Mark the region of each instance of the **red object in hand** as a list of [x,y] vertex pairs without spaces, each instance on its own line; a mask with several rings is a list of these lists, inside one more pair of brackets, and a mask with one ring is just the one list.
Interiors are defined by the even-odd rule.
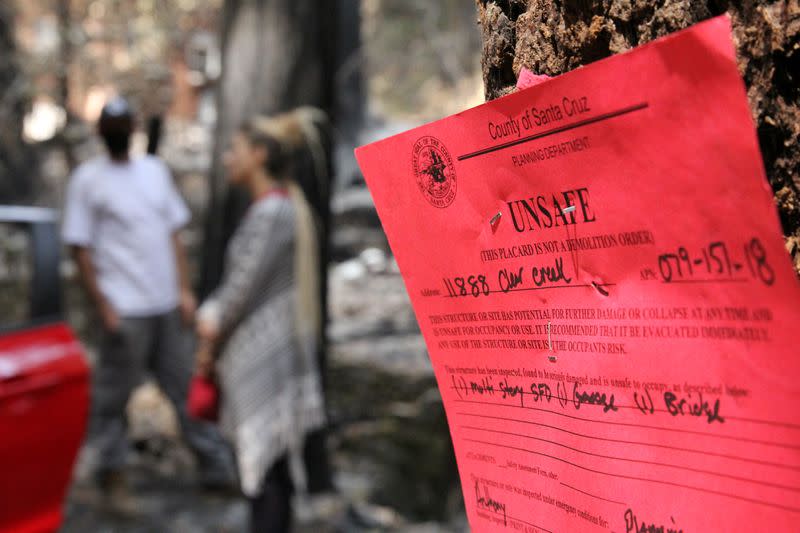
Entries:
[[187,404],[187,408],[189,415],[195,418],[208,421],[217,421],[219,408],[219,390],[218,386],[214,380],[208,377],[196,375],[192,380],[190,386]]

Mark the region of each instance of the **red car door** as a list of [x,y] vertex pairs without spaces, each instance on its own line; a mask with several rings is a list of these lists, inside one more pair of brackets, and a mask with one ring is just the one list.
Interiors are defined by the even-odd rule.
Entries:
[[60,317],[58,267],[59,246],[54,218],[50,212],[0,207],[0,224],[14,223],[15,227],[24,229],[28,235],[29,256],[33,264],[28,318],[22,323],[0,325],[0,533],[33,533],[57,531],[61,523],[64,500],[75,460],[86,429],[89,401],[89,371],[80,346],[73,333]]

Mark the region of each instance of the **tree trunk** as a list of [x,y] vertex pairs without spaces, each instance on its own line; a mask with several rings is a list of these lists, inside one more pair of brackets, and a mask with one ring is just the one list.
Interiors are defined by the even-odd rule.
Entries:
[[800,274],[800,125],[800,5],[797,0],[772,1],[762,0],[715,1],[711,0],[684,1],[674,0],[476,0],[483,39],[483,74],[486,97],[492,99],[512,91],[519,69],[526,67],[538,74],[557,75],[689,26],[704,19],[727,12],[732,18],[740,72],[744,78],[769,181],[773,189],[789,250]]
[[57,89],[56,100],[65,112],[66,118],[64,126],[58,134],[57,141],[61,146],[67,165],[70,170],[74,169],[78,163],[74,153],[70,135],[75,125],[75,117],[72,112],[70,104],[69,75],[73,57],[71,0],[58,0],[56,7],[56,12],[58,19],[60,40],[57,76]]
[[19,67],[14,31],[14,16],[13,7],[6,2],[0,2],[0,204],[29,202],[35,189],[33,185],[36,178],[34,159],[31,147],[24,142],[22,136],[22,128],[27,102],[28,87]]
[[203,289],[215,286],[220,277],[222,244],[232,229],[224,225],[226,203],[231,224],[235,225],[245,200],[240,191],[228,192],[222,166],[222,155],[236,129],[247,119],[257,114],[271,114],[310,104],[330,113],[332,105],[333,72],[334,34],[332,21],[336,21],[336,3],[324,0],[226,0],[223,11],[222,42],[223,63],[217,99],[217,128],[210,178],[211,198],[206,234]]
[[361,0],[337,0],[339,4],[339,16],[335,57],[337,67],[334,80],[335,92],[333,116],[337,134],[334,159],[337,177],[337,187],[341,189],[361,179],[361,173],[353,156],[353,151],[358,145],[366,117],[366,90],[362,76],[363,59],[361,36]]
[[[223,63],[218,94],[216,139],[210,179],[211,199],[206,226],[201,293],[207,293],[219,282],[225,245],[249,203],[246,192],[226,188],[222,164],[222,156],[234,132],[245,120],[258,114],[272,114],[303,106],[314,106],[330,114],[333,110],[334,73],[336,66],[336,29],[339,18],[338,1],[324,0],[226,0],[223,11],[222,44]],[[331,166],[331,136],[329,131],[322,131],[325,159],[325,176],[319,176],[313,165],[305,165],[300,171],[300,180],[310,204],[317,212],[322,223],[320,258],[321,291],[320,301],[323,311],[323,322],[327,321],[327,262]],[[322,436],[316,435],[309,439],[306,452],[310,490],[323,490],[332,486]],[[325,353],[323,340],[319,358],[324,377]],[[310,154],[302,159],[307,163],[312,161]]]

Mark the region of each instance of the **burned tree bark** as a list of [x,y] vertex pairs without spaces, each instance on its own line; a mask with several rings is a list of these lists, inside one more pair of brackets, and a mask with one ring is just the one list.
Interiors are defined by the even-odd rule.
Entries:
[[512,91],[520,68],[526,67],[538,74],[557,75],[689,26],[704,19],[727,12],[732,18],[739,66],[747,87],[750,106],[756,127],[768,178],[774,192],[789,251],[792,255],[796,270],[800,273],[800,120],[800,3],[796,0],[772,1],[767,0],[701,1],[661,0],[476,0],[483,41],[482,65],[486,97],[491,100]]
[[34,159],[31,147],[24,142],[22,135],[23,119],[26,111],[28,87],[20,69],[16,55],[17,51],[14,32],[13,8],[5,2],[0,4],[0,203],[17,203],[29,201],[34,190],[33,184],[36,177]]
[[[223,62],[217,101],[217,116],[216,139],[210,179],[211,199],[206,224],[201,292],[206,293],[217,284],[220,278],[225,245],[249,202],[246,192],[226,187],[222,162],[222,156],[233,134],[247,119],[259,114],[273,114],[302,106],[313,106],[331,114],[333,110],[333,94],[336,63],[336,31],[340,3],[328,0],[226,0],[223,12],[222,43]],[[309,163],[317,153],[303,156],[298,172],[302,186],[311,205],[318,214],[322,228],[320,255],[321,295],[323,322],[327,321],[327,249],[329,218],[330,183],[332,174],[331,155],[331,136],[324,125],[319,125],[325,168]],[[331,484],[322,435],[310,437],[306,450],[306,460],[309,471],[309,490],[326,490]],[[320,368],[325,368],[324,339],[320,356]],[[319,152],[319,147],[309,147],[309,151]]]
[[332,105],[333,81],[334,25],[330,22],[336,21],[337,3],[320,0],[226,0],[223,11],[222,40],[223,63],[217,100],[217,121],[215,146],[210,177],[211,200],[207,222],[202,288],[206,291],[218,282],[222,265],[220,259],[226,239],[247,201],[240,191],[229,191],[225,183],[222,156],[234,131],[247,119],[257,114],[273,114],[303,105],[311,105],[330,113]]

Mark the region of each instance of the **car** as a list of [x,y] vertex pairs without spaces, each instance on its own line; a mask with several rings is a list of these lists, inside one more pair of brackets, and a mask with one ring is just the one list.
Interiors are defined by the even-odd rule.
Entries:
[[90,401],[90,371],[81,345],[72,330],[65,321],[61,306],[60,249],[57,214],[50,209],[28,207],[0,206],[0,228],[24,241],[22,256],[29,262],[30,282],[26,297],[14,295],[10,284],[1,288],[10,299],[1,304],[0,314],[19,304],[27,304],[27,316],[18,316],[0,323],[0,533],[39,533],[56,531],[61,525],[65,500],[77,455],[85,435]]

